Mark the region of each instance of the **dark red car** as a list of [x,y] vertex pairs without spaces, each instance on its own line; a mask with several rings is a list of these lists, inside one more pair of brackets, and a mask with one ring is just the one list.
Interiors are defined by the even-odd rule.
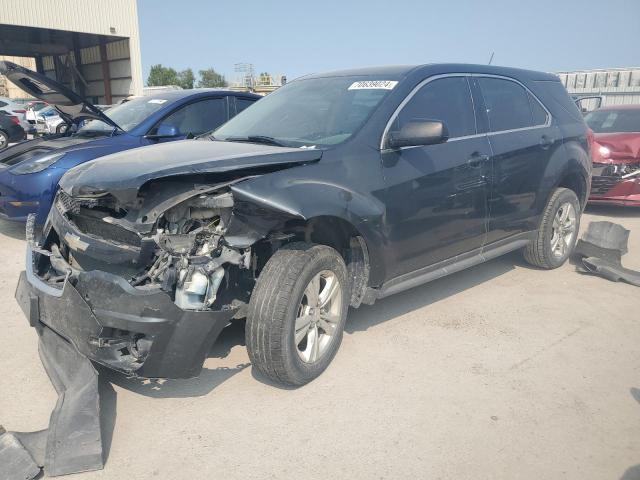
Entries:
[[593,167],[592,187],[589,202],[593,204],[609,204],[625,206],[640,206],[640,105],[621,105],[605,107],[591,112],[585,116],[586,123],[594,131],[595,143],[592,149]]

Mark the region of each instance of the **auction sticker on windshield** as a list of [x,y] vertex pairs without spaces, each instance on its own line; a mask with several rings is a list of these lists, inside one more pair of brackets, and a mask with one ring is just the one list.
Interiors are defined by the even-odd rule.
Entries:
[[371,81],[357,81],[351,84],[348,88],[348,90],[376,89],[380,89],[389,90],[393,89],[398,83],[398,81],[380,80],[375,80]]

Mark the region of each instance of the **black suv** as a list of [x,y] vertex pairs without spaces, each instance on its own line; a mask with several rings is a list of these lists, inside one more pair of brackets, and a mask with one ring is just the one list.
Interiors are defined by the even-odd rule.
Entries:
[[547,270],[564,264],[573,249],[590,186],[590,136],[580,113],[555,75],[482,65],[430,65],[359,69],[307,76],[292,82],[252,106],[207,137],[121,152],[77,167],[64,176],[41,238],[29,238],[27,269],[20,278],[17,297],[32,325],[42,332],[52,329],[94,361],[133,376],[181,378],[198,375],[212,344],[232,318],[246,318],[246,343],[253,365],[267,377],[284,384],[301,385],[320,375],[339,349],[348,310],[521,248],[528,263]]

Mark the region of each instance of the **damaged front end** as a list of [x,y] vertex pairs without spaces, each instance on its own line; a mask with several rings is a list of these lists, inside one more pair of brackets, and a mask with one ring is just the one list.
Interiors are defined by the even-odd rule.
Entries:
[[27,270],[21,275],[16,296],[31,324],[50,328],[72,343],[80,353],[101,364],[129,375],[156,378],[187,378],[197,376],[214,341],[232,318],[244,316],[256,275],[256,259],[250,244],[238,246],[227,241],[226,236],[234,216],[234,200],[230,187],[238,179],[212,185],[196,185],[192,182],[165,180],[146,185],[135,199],[124,202],[106,192],[92,191],[73,197],[59,190],[39,244],[31,239],[27,255]]
[[626,151],[621,153],[605,146],[597,145],[594,154],[592,185],[589,202],[593,204],[607,204],[623,206],[640,206],[640,158]]

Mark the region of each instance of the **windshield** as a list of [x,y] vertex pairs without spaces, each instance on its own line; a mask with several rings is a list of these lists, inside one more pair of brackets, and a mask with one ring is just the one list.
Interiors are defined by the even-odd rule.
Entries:
[[[343,142],[353,135],[366,121],[390,90],[398,82],[366,82],[367,78],[358,76],[321,78],[294,81],[266,96],[219,128],[214,133],[215,139],[233,141],[257,139],[272,139],[273,143],[289,146],[327,147]],[[388,87],[381,87],[382,83]]]
[[585,116],[585,121],[590,128],[596,133],[617,133],[640,132],[640,109],[620,109],[616,110],[610,109],[598,110],[591,112]]
[[[111,119],[125,131],[129,131],[136,127],[150,115],[158,110],[167,104],[168,100],[164,99],[144,97],[132,100],[104,111],[104,114]],[[77,133],[88,132],[103,132],[107,133],[113,131],[114,127],[100,120],[91,120],[79,129]]]

